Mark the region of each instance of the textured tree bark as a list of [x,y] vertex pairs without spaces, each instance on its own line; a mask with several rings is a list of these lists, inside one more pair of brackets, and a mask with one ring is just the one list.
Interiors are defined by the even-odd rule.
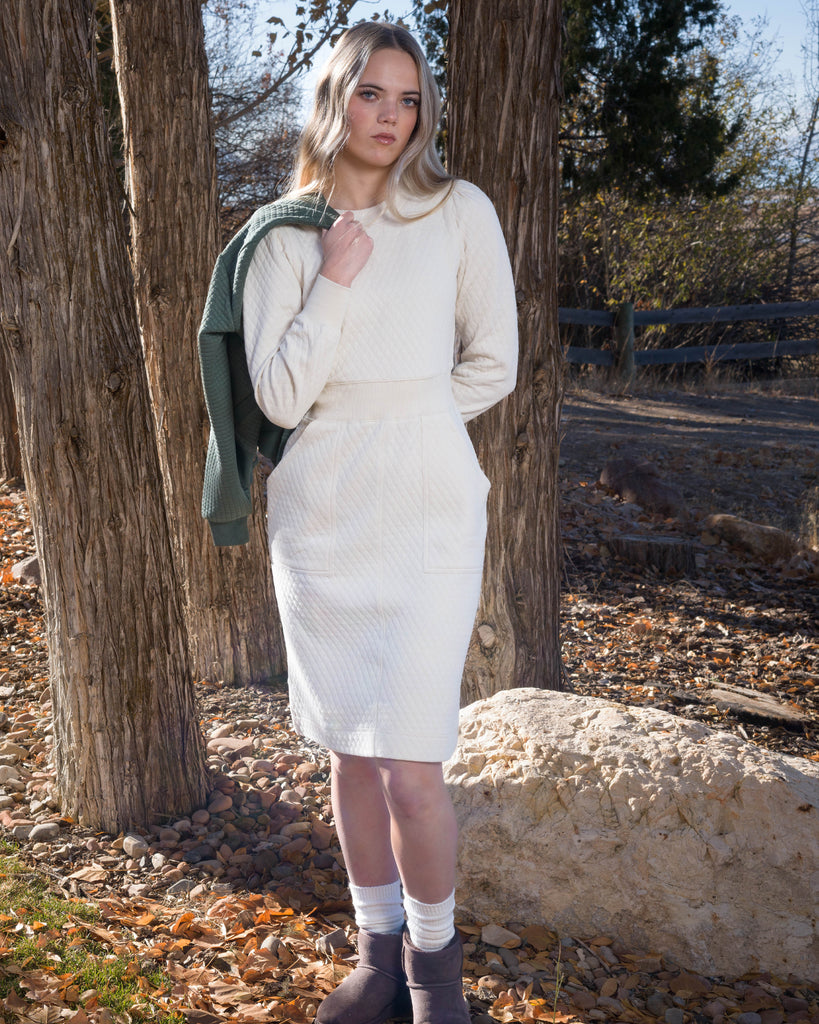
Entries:
[[563,361],[557,327],[557,259],[558,111],[560,96],[560,0],[449,0],[448,162],[450,170],[480,186],[494,201],[508,242],[518,293],[520,340],[520,361],[517,388],[511,397],[474,422],[471,430],[482,464],[492,482],[483,594],[463,681],[462,702],[468,703],[502,689],[517,686],[564,687],[559,635],[561,547],[558,514],[558,460]]
[[207,435],[207,418],[199,377],[196,337],[212,268],[219,250],[219,221],[215,158],[200,0],[169,0],[160,4],[137,0],[111,0],[114,52],[122,114],[127,185],[131,214],[131,251],[138,314],[156,424],[166,503],[171,516],[174,563],[182,585],[193,669],[198,677],[242,682],[266,680],[284,669],[284,650],[273,592],[263,516],[254,515],[249,546],[216,549],[199,511]]
[[205,795],[204,750],[194,702],[183,617],[175,581],[147,383],[139,339],[123,228],[96,80],[93,0],[6,0],[0,7],[0,145],[0,335],[12,378],[33,526],[42,571],[54,715],[54,751],[58,786],[64,812],[89,826],[109,831],[147,822],[155,813],[178,815],[200,806]]
[[0,348],[0,482],[22,478],[22,468],[16,412],[11,382],[8,373],[4,354]]

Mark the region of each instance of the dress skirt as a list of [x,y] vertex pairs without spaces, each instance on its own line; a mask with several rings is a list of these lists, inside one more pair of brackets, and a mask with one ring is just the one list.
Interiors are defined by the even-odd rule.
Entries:
[[449,759],[457,743],[460,685],[480,592],[486,530],[486,499],[489,487],[453,399],[449,373],[425,379],[327,384],[289,441],[283,459],[268,479],[268,529],[275,588],[286,643],[291,711],[295,730],[336,752],[362,756],[433,762]]

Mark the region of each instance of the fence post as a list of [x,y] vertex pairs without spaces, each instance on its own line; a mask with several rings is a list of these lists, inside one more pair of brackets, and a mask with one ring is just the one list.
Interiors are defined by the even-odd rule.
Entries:
[[616,371],[617,376],[624,387],[630,387],[634,384],[635,376],[634,347],[634,308],[632,302],[622,302],[615,317]]

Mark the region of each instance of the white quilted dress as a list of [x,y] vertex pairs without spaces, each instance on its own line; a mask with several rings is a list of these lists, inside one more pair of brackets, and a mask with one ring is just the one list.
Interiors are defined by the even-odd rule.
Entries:
[[[268,527],[275,588],[286,642],[291,711],[296,730],[338,753],[421,761],[446,761],[457,743],[460,681],[479,597],[485,538],[485,509],[488,486],[463,423],[496,403],[514,387],[517,358],[516,300],[506,247],[493,207],[479,189],[459,181],[444,205],[419,221],[401,222],[380,207],[355,213],[375,243],[370,259],[349,290],[320,276],[320,235],[315,229],[286,226],[272,230],[259,244],[247,278],[243,310],[248,363],[258,403],[272,421],[297,428],[268,484]],[[419,213],[419,201],[403,200],[402,212]]]

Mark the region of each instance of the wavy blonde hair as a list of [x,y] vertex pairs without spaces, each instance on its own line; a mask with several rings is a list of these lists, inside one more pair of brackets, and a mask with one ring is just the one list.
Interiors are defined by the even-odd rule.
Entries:
[[351,27],[340,37],[316,85],[313,109],[301,134],[294,171],[287,198],[317,193],[327,197],[332,190],[335,159],[345,146],[349,133],[347,114],[349,104],[372,54],[383,49],[401,50],[412,58],[418,71],[420,98],[417,122],[406,148],[391,169],[387,182],[386,203],[391,212],[405,220],[396,208],[396,197],[399,184],[416,197],[433,196],[454,179],[444,168],[435,150],[435,138],[441,106],[438,88],[420,45],[407,30],[395,24],[367,21]]

